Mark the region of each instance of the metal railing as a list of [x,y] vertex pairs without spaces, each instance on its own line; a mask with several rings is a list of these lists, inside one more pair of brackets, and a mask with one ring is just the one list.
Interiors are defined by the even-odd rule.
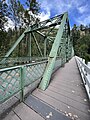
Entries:
[[28,64],[19,66],[13,67],[8,68],[0,69],[0,103],[2,103],[17,93],[20,92],[20,98],[22,102],[24,98],[24,88],[29,85],[36,81],[36,80],[41,79],[45,69],[47,63],[47,59],[46,61],[44,61]]
[[82,58],[76,57],[77,64],[82,78],[84,84],[86,89],[87,95],[88,93],[89,101],[90,99],[90,69],[83,61],[82,63]]
[[[34,62],[44,61],[48,59],[47,57],[30,57],[32,58],[28,57],[0,57],[0,70],[2,68],[15,66],[18,65],[26,64]],[[2,59],[5,59],[3,62]]]
[[[27,64],[13,67],[6,68],[0,69],[0,103],[2,103],[11,97],[20,92],[20,98],[22,102],[24,98],[24,91],[25,87],[29,86],[31,84],[37,80],[42,78],[44,72],[47,64],[48,60],[43,60],[45,59],[44,57],[42,61],[39,62],[35,61],[32,63]],[[56,62],[55,60],[55,65],[53,69],[54,70],[56,69],[62,65],[61,58],[62,57],[57,57]]]

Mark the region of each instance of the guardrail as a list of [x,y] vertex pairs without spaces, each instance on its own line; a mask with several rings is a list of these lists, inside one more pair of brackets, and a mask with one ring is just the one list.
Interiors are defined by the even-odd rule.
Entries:
[[76,56],[76,60],[80,73],[84,84],[86,89],[87,95],[88,93],[89,101],[90,99],[90,68],[83,62],[82,62],[81,58],[80,58]]
[[28,64],[19,66],[13,67],[8,68],[0,69],[0,103],[2,103],[8,99],[13,96],[17,93],[20,92],[20,100],[23,101],[24,99],[24,88],[29,85],[36,81],[36,80],[41,79],[45,69],[47,63],[47,59],[46,61],[44,61]]

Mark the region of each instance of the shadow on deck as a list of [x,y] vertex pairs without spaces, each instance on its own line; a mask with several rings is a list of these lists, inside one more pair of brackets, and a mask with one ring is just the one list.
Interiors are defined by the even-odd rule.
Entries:
[[59,69],[55,72],[53,76],[50,84],[48,88],[44,91],[37,89],[29,96],[27,98],[24,103],[21,103],[17,106],[8,114],[4,120],[47,120],[45,119],[52,120],[71,120],[69,119],[76,120],[90,120],[90,104],[83,84],[76,64],[75,58],[72,58],[69,62],[65,64],[65,66]]

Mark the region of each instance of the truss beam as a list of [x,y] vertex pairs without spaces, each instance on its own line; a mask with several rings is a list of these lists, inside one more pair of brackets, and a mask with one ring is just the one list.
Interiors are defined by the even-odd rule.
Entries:
[[44,73],[43,78],[39,86],[40,89],[45,90],[48,86],[50,81],[51,75],[52,74],[55,63],[55,62],[57,55],[58,49],[60,45],[62,36],[63,34],[64,28],[68,15],[69,14],[65,13],[62,19],[62,22],[61,23],[58,31],[55,39],[50,53],[49,55],[48,62],[46,69]]
[[37,40],[34,34],[35,33],[31,33],[34,39],[36,44],[41,56],[43,57],[43,55],[39,45]]
[[32,29],[30,29],[26,32],[25,33],[25,34],[35,31],[45,29],[52,27],[53,27],[60,24],[61,22],[61,20],[64,14],[63,14],[56,16],[50,19],[46,20],[42,22],[40,22],[37,24],[32,25],[31,28]]

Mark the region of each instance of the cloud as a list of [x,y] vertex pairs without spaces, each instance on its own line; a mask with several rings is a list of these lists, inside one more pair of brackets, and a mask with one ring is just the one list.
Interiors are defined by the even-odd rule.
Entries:
[[38,1],[41,5],[41,11],[38,15],[38,16],[40,19],[40,21],[43,21],[50,18],[51,14],[50,9],[50,4],[49,6],[47,0],[43,1],[39,0]]
[[37,16],[40,18],[40,21],[43,21],[50,18],[50,11],[45,12],[47,13],[43,12],[40,12],[42,13]]
[[[83,24],[85,25],[90,23],[90,8],[89,4],[90,6],[90,1],[86,0],[38,0],[36,1],[40,3],[41,12],[40,10],[41,13],[37,16],[40,18],[40,21],[45,21],[43,20],[49,19],[49,18],[54,16],[65,12],[68,11],[69,15],[70,22],[71,26],[75,23],[77,23],[79,26],[79,24]],[[12,25],[9,26],[13,26],[13,22]],[[10,23],[11,25],[11,22]]]
[[4,25],[5,26],[5,30],[8,31],[9,28],[14,29],[14,25],[15,26],[13,22],[10,18],[6,17],[8,20]]
[[[89,10],[90,1],[86,0],[37,0],[41,5],[41,19],[45,20],[44,19],[44,15],[45,15],[45,19],[65,12],[68,11],[71,23],[74,23],[72,24],[76,23],[80,24],[80,22],[85,24],[89,23],[87,21],[87,19],[90,21],[88,18],[89,18],[90,14],[90,8]],[[85,18],[87,14],[88,17],[86,18]]]
[[88,7],[89,6],[86,5],[78,7],[79,14],[80,12],[81,14],[87,12],[88,11]]
[[77,24],[81,24],[86,25],[90,24],[90,15],[88,16],[84,16],[84,15],[76,19]]

